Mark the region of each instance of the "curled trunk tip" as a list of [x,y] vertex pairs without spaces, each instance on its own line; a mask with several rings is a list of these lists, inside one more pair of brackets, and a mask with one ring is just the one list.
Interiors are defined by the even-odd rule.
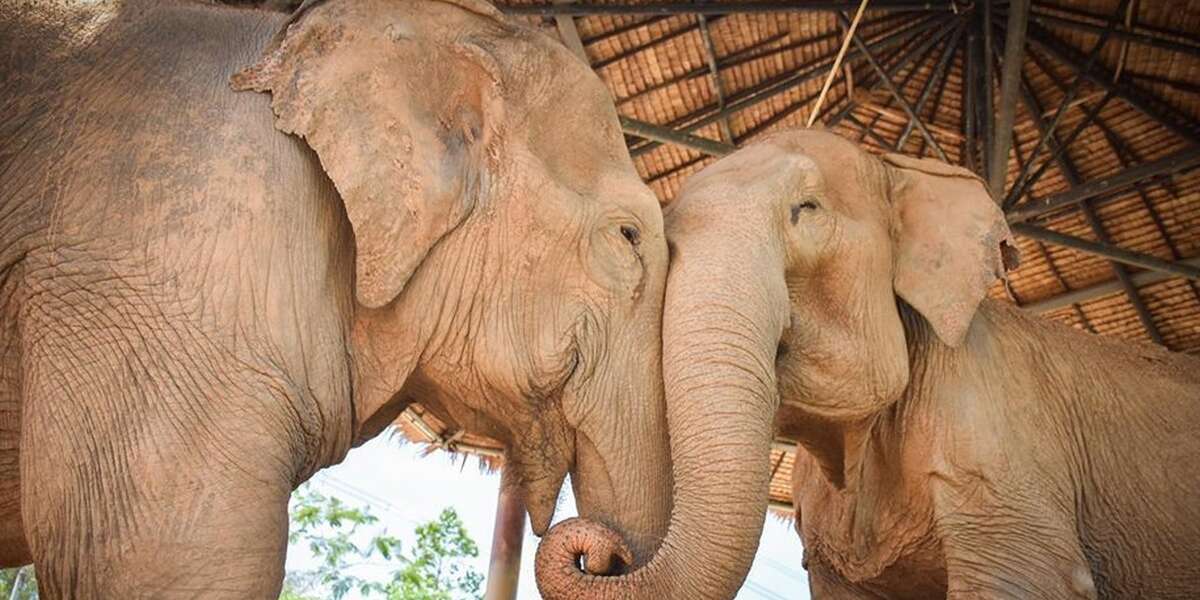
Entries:
[[619,534],[601,523],[581,518],[572,518],[555,525],[539,545],[535,560],[539,593],[548,600],[574,600],[593,597],[587,595],[587,591],[596,589],[594,585],[603,575],[614,573],[620,564],[633,565],[633,555]]

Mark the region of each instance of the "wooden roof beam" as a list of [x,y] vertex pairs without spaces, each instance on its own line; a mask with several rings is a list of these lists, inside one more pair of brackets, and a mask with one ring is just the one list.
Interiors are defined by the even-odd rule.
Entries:
[[[782,31],[752,44],[717,61],[718,68],[727,69],[826,41],[837,39],[839,32],[831,31],[773,47],[772,45],[789,37],[789,31]],[[706,75],[708,71],[707,66],[700,66],[678,76],[663,80],[615,101],[618,107],[646,95],[677,84]],[[890,29],[894,25],[898,25],[904,21],[911,20],[911,16],[901,13],[891,13],[883,17],[864,21],[859,27],[865,30],[880,26]]]
[[[697,14],[713,15],[794,12],[824,12],[850,10],[856,9],[860,2],[856,0],[770,0],[766,1],[740,3],[728,2],[656,2],[641,4],[596,4],[583,2],[555,4],[498,5],[499,9],[506,14],[552,16],[558,15],[581,16],[604,15],[664,15]],[[953,11],[953,2],[946,0],[876,0],[869,5],[872,11]]]
[[[908,101],[903,96],[893,83],[875,58],[870,49],[862,40],[856,32],[851,36],[853,42],[871,67],[881,77],[881,82],[907,114],[916,124],[918,130],[934,150],[938,157],[945,162],[949,162],[948,158],[932,134]],[[840,11],[837,16],[844,26],[850,28],[850,18]]]
[[[697,18],[704,46],[704,54],[710,73],[711,81],[719,110],[724,111],[726,102],[726,94],[717,62],[717,54],[708,19],[705,15],[699,14]],[[729,115],[724,115],[719,122],[723,141],[730,144],[735,143]]]
[[[700,30],[700,23],[692,23],[662,35],[605,59],[601,60],[593,65],[594,69],[598,70],[619,62],[674,39]],[[721,14],[708,20],[708,23],[715,23],[719,20],[725,18]],[[554,18],[562,18],[560,15]]]
[[[720,156],[733,151],[733,146],[684,133],[676,132],[670,129],[619,115],[619,121],[623,131],[628,134],[691,148],[706,154]],[[565,15],[556,15],[555,20],[558,31],[564,45],[585,64],[590,66],[590,61],[586,53],[574,22],[573,17]]]
[[1200,281],[1200,268],[1179,262],[1168,261],[1149,255],[1133,252],[1110,245],[1092,241],[1024,223],[1010,225],[1011,230],[1016,234],[1056,245],[1067,247],[1129,265],[1170,274],[1174,276]]
[[1105,68],[1089,64],[1078,56],[1078,52],[1049,31],[1035,23],[1030,22],[1028,26],[1028,38],[1031,44],[1039,48],[1057,60],[1069,66],[1080,76],[1120,98],[1129,105],[1148,117],[1158,122],[1189,143],[1200,146],[1200,134],[1196,130],[1196,125],[1176,108],[1128,81],[1114,83],[1112,72]]
[[[1146,185],[1140,182],[1133,184],[1143,207],[1151,218],[1157,230],[1165,242],[1171,254],[1173,260],[1180,260],[1183,255],[1180,251],[1178,246],[1172,238],[1160,214],[1155,210]],[[1123,140],[1122,141],[1103,119],[1097,119],[1096,124],[1100,129],[1109,145],[1117,156],[1118,163],[1122,168],[1126,168],[1132,163],[1137,163],[1142,160],[1138,153]],[[1164,189],[1168,194],[1177,198],[1180,196],[1180,191],[1169,178],[1162,181]],[[1188,285],[1197,301],[1200,302],[1200,286],[1194,281],[1188,281]]]
[[[831,52],[797,67],[794,71],[782,73],[744,90],[732,94],[724,111],[710,106],[678,119],[667,127],[671,129],[681,127],[683,133],[689,133],[717,121],[725,115],[731,115],[756,105],[826,73],[834,58],[835,52]],[[943,19],[931,18],[918,25],[889,33],[871,41],[866,45],[877,49],[888,48],[922,32],[936,27]],[[637,157],[658,147],[661,143],[654,141],[631,149],[631,156]],[[846,60],[850,60],[850,55],[858,52],[856,48],[847,53]]]
[[[1200,44],[1194,43],[1195,35],[1161,29],[1149,31],[1130,30],[1120,26],[1113,31],[1113,37],[1137,44],[1200,57]],[[1082,11],[1054,6],[1035,6],[1029,18],[1033,21],[1042,25],[1092,33],[1100,33],[1104,28],[1103,24],[1091,23],[1083,18],[1102,20],[1106,17]],[[1048,12],[1047,9],[1075,15],[1076,19]]]
[[[890,149],[894,144],[874,131],[875,125],[885,117],[889,120],[910,125],[914,122],[904,115],[891,110],[887,106],[891,99],[881,106],[871,102],[848,102],[846,107],[837,115],[850,121],[864,130],[857,141],[861,143],[866,136],[870,136],[877,141],[883,149]],[[929,38],[922,46],[923,50],[905,51],[900,63],[888,67],[886,71],[890,77],[897,73],[902,64],[911,62],[911,66],[899,85],[899,89],[903,90],[918,72],[925,61],[931,57],[942,39],[950,37],[958,30],[957,26]],[[856,106],[875,113],[870,122],[864,125],[849,112]],[[949,133],[943,129],[930,125],[931,128],[945,135]],[[836,124],[834,120],[830,120],[828,127]],[[919,115],[920,107],[915,106],[915,110]],[[956,137],[958,132],[953,132],[950,137]],[[871,89],[877,89],[878,82]]]
[[[1095,106],[1084,109],[1084,117],[1056,147],[1049,149],[1051,155],[1031,172],[1038,148],[1048,147],[1045,143],[1045,133],[1040,137],[1039,141],[1028,161],[1021,170],[1017,179],[1005,198],[1002,207],[1006,212],[1017,204],[1018,200],[1034,185],[1047,170],[1051,163],[1055,162],[1057,156],[1063,153],[1094,120],[1107,103],[1114,97],[1111,93],[1106,93]],[[1053,132],[1057,122],[1052,121],[1044,132]]]
[[[1041,313],[1057,310],[1075,304],[1083,304],[1102,297],[1122,292],[1121,284],[1115,280],[1078,289],[1056,296],[1022,305],[1023,309]],[[1158,271],[1142,271],[1131,275],[1131,281],[1135,286],[1143,287],[1176,278],[1175,274]],[[1179,266],[1200,269],[1200,257],[1177,261],[1173,264]]]
[[[1017,80],[1021,97],[1041,135],[1048,135],[1054,157],[1064,176],[1073,187],[1082,184],[1082,178],[1079,170],[1065,150],[1060,148],[1057,138],[1041,117],[1041,106],[1031,88],[1025,80],[1022,74]],[[1151,340],[1165,346],[1165,342],[1151,312],[1141,297],[1129,271],[1125,266],[1110,259],[1109,263],[1117,281],[1124,292]],[[1101,219],[1089,201],[1083,201],[1080,207],[1093,233],[1100,242],[1112,245],[1113,241],[1105,228]],[[1048,254],[1046,260],[1052,264]]]
[[[782,32],[755,43],[739,52],[718,61],[717,66],[721,68],[729,68],[747,62],[786,51],[789,45],[772,48],[767,47],[789,36],[787,32]],[[615,100],[618,107],[649,94],[686,81],[704,76],[709,72],[707,66],[700,66],[676,77],[669,78],[646,87],[621,98]]]
[[1031,200],[1007,212],[1006,217],[1010,224],[1022,223],[1061,209],[1126,188],[1134,184],[1151,178],[1180,172],[1200,166],[1200,147],[1192,147],[1171,154],[1161,158],[1119,171],[1109,176],[1087,182],[1061,193],[1055,194],[1039,200]]
[[[938,90],[944,90],[949,67],[959,40],[964,30],[964,26],[961,21],[953,32],[942,53],[934,70],[925,82],[914,106],[918,113],[922,111],[934,86],[935,81],[939,81]],[[893,149],[899,152],[916,126],[912,120],[908,120]],[[938,102],[934,101],[935,113]]]
[[[1000,203],[1004,196],[1004,187],[1012,141],[1012,129],[1016,111],[1016,106],[1022,66],[1024,62],[1024,51],[1026,31],[1026,20],[1029,10],[1030,0],[1012,0],[1009,6],[1003,57],[1001,61],[1001,85],[999,114],[995,116],[993,148],[991,150],[988,174],[988,183],[993,199]],[[990,65],[992,57],[989,52],[987,60]]]
[[[1048,135],[1056,129],[1071,103],[1079,93],[1082,83],[1085,79],[1082,74],[1091,71],[1098,59],[1101,51],[1110,37],[1113,30],[1119,22],[1130,0],[1121,0],[1115,12],[1108,19],[1106,28],[1093,45],[1086,58],[1076,69],[1078,75],[1073,83],[1067,90],[1048,126],[1047,131],[1040,136],[1039,140],[1025,166],[1021,171],[1012,188],[1001,203],[1004,208],[1014,206],[1022,194],[1041,176],[1049,162],[1045,162],[1031,177],[1030,170],[1041,152],[1047,145]],[[1075,135],[1082,131],[1090,119],[1099,111],[1098,107],[1088,119],[1084,120],[1075,130]],[[1063,143],[1069,145],[1074,140],[1073,134]]]
[[[901,69],[911,64],[913,68],[907,73],[900,87],[903,88],[915,74],[921,64],[933,51],[942,39],[954,33],[958,28],[952,28],[927,37],[922,40],[916,35],[893,53],[880,62],[888,65],[882,72],[889,79],[899,73]],[[827,127],[833,127],[850,115],[850,111],[856,106],[862,106],[866,104],[846,96],[846,104],[825,122]],[[871,73],[862,78],[859,87],[864,88],[872,92],[879,89],[882,84],[880,73]],[[875,80],[869,88],[864,87],[870,75],[875,75]],[[876,107],[877,117],[882,114],[883,107]],[[911,119],[903,118],[905,122],[912,123]]]
[[660,143],[668,143],[687,147],[712,156],[724,156],[736,150],[735,146],[661,126],[632,119],[624,116],[619,116],[623,131],[640,137]]

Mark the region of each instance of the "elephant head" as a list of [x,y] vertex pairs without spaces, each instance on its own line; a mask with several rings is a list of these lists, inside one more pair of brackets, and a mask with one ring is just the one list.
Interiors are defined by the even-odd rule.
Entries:
[[871,156],[850,142],[824,131],[802,130],[773,135],[718,161],[688,180],[665,218],[672,253],[663,316],[663,365],[674,478],[674,504],[666,538],[648,565],[619,577],[588,578],[567,564],[574,554],[624,553],[615,534],[585,520],[563,523],[551,531],[539,552],[543,594],[553,598],[732,598],[748,571],[760,535],[767,503],[770,446],[780,397],[801,416],[802,445],[817,458],[829,479],[840,487],[853,475],[855,432],[899,399],[908,385],[910,368],[905,324],[923,318],[940,341],[953,347],[963,343],[977,308],[991,283],[1003,273],[1002,246],[1010,235],[1002,215],[977,177],[959,167],[895,155]]
[[660,207],[632,168],[608,92],[594,74],[549,37],[508,22],[490,5],[469,0],[308,1],[293,15],[259,62],[233,77],[236,88],[270,92],[277,128],[305,139],[338,191],[353,233],[355,282],[353,336],[355,439],[365,439],[389,424],[410,401],[418,401],[450,423],[503,441],[521,482],[535,533],[548,528],[562,482],[570,471],[580,512],[621,531],[641,556],[652,552],[665,529],[670,499],[658,489],[670,479],[662,403],[660,326],[667,257]]

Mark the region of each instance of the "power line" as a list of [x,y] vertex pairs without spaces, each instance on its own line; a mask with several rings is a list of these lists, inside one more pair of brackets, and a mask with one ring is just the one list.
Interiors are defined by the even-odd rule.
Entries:
[[747,580],[744,584],[744,588],[760,596],[769,600],[789,600],[783,596],[780,595],[766,587],[753,581]]
[[779,561],[767,556],[763,556],[762,558],[767,565],[784,574],[795,580],[807,585],[807,578],[803,576],[793,568]]

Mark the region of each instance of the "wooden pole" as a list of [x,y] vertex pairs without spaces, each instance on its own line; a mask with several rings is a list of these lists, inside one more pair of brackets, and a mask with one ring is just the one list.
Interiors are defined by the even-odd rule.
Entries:
[[17,600],[20,596],[21,589],[24,584],[24,579],[26,575],[27,569],[32,567],[21,567],[18,571],[13,581],[9,600]]
[[519,488],[515,479],[515,470],[505,467],[502,471],[493,535],[485,596],[485,600],[515,600],[518,588],[522,550],[526,519],[526,507],[519,493]]
[[[1012,139],[1012,125],[1014,121],[1024,54],[1026,27],[1029,4],[1029,0],[1015,0],[1009,6],[1008,23],[1002,64],[1000,109],[993,128],[993,147],[990,151],[990,160],[988,164],[988,184],[993,198],[998,203],[1002,203],[1005,196],[1004,188],[1008,162]],[[992,57],[990,50],[984,60],[990,65]]]
[[847,26],[847,32],[833,63],[813,109],[810,113],[806,126],[811,128],[819,114],[826,95],[835,77],[841,66],[842,61],[850,45],[851,40],[856,31],[867,6],[869,0],[862,0],[853,19]]

